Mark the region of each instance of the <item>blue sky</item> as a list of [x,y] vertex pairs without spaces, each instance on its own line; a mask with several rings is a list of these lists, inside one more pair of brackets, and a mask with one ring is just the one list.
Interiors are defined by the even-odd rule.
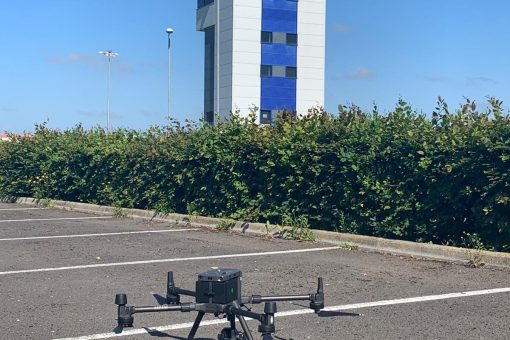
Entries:
[[[198,120],[202,111],[203,93],[203,34],[195,31],[195,0],[0,0],[0,132],[14,132],[33,131],[34,124],[47,121],[50,127],[64,129],[81,122],[86,127],[106,124],[106,85],[107,63],[97,51],[111,49],[121,54],[112,64],[112,83],[111,106],[113,127],[140,129],[164,124],[167,110],[167,40],[165,30],[170,25],[175,31],[172,40],[172,114],[179,120]],[[483,106],[486,96],[494,96],[504,101],[505,108],[510,100],[510,26],[507,22],[510,4],[507,0],[327,0],[326,95],[325,106],[328,112],[336,113],[338,104],[354,103],[369,111],[375,101],[382,112],[389,112],[400,96],[411,103],[416,110],[431,113],[438,95],[445,97],[451,107],[457,107],[467,96]]]

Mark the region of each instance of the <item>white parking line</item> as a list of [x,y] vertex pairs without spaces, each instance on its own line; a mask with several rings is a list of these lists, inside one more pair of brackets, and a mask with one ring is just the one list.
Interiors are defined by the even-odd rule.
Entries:
[[52,239],[73,238],[91,237],[108,236],[126,235],[139,234],[165,233],[175,232],[194,231],[199,229],[173,229],[171,230],[163,230],[141,231],[125,232],[103,233],[88,234],[68,235],[46,236],[36,237],[14,238],[8,238],[0,239],[0,241],[15,241],[38,240]]
[[84,217],[64,218],[51,218],[31,219],[27,219],[7,220],[0,220],[0,223],[17,222],[23,222],[44,221],[52,221],[73,220],[81,220],[102,219],[110,219],[114,217],[112,216],[102,216],[100,217]]
[[0,211],[17,211],[34,210],[43,210],[46,208],[0,208]]
[[0,275],[7,275],[57,271],[71,270],[95,268],[106,267],[121,266],[145,264],[166,263],[173,262],[196,261],[200,260],[221,259],[231,258],[254,257],[259,256],[282,255],[302,253],[306,253],[323,251],[334,250],[338,250],[338,247],[325,247],[323,248],[312,248],[292,250],[252,253],[232,254],[226,255],[206,256],[198,257],[178,258],[154,260],[138,261],[114,263],[109,263],[60,267],[11,271],[0,272]]
[[[324,311],[341,311],[366,308],[384,306],[404,304],[451,299],[494,294],[506,293],[510,293],[510,288],[500,288],[498,289],[493,289],[455,293],[399,299],[352,304],[332,306],[325,308]],[[121,333],[106,333],[82,336],[80,337],[56,339],[59,340],[86,340],[103,339],[117,337],[145,334],[149,334],[152,332],[163,332],[167,331],[192,328],[193,322],[149,328],[126,330]],[[279,317],[294,316],[314,313],[314,311],[309,309],[300,309],[282,312],[279,312],[274,316]],[[217,320],[211,320],[203,321],[200,326],[214,325],[227,323],[224,318]]]

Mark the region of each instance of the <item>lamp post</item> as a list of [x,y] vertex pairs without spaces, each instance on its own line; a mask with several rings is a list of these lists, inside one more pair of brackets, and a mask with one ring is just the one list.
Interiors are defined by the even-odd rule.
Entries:
[[108,62],[108,67],[107,88],[107,131],[109,134],[110,130],[110,88],[111,68],[111,60],[119,55],[119,54],[112,51],[113,50],[110,50],[106,51],[100,51],[99,53],[103,55],[107,58]]
[[166,31],[168,38],[168,97],[167,116],[167,120],[168,126],[170,125],[171,111],[171,35],[172,35],[174,31],[174,30],[170,27],[166,29]]

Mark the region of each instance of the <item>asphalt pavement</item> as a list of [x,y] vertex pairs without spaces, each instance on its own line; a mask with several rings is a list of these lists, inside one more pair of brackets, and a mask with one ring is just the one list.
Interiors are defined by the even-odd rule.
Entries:
[[[113,337],[129,339],[185,339],[196,314],[189,313],[136,314],[134,328],[115,333],[116,321],[115,293],[127,293],[129,305],[156,305],[153,293],[165,295],[166,271],[173,271],[177,285],[193,290],[198,274],[212,267],[241,269],[243,275],[243,295],[305,294],[315,291],[318,276],[324,277],[327,310],[319,315],[309,313],[305,303],[278,303],[278,310],[283,313],[276,318],[277,339],[510,339],[510,270],[500,268],[469,268],[458,264],[340,249],[330,245],[244,236],[189,227],[64,211],[50,208],[42,209],[13,204],[0,204],[0,339],[100,339]],[[215,340],[224,320],[206,316],[204,326],[200,328],[196,338]],[[249,320],[250,327],[256,335],[257,323]],[[264,307],[256,304],[252,310],[259,311]]]

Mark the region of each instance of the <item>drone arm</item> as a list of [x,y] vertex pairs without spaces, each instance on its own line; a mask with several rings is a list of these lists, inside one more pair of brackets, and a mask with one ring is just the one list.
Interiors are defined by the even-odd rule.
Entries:
[[204,309],[203,304],[187,303],[172,305],[150,306],[139,306],[139,307],[127,305],[127,298],[125,294],[117,294],[116,297],[115,302],[118,306],[118,325],[122,327],[132,327],[134,319],[133,315],[139,313],[167,312],[177,311],[184,312],[198,311]]
[[196,304],[190,303],[183,303],[185,304],[176,305],[172,305],[150,306],[144,306],[136,307],[134,306],[129,308],[132,308],[132,314],[138,313],[142,313],[165,312],[169,312],[173,311],[188,312],[195,311],[196,309]]
[[194,297],[196,296],[196,292],[194,291],[187,290],[176,287],[173,290],[174,293],[177,294],[188,296]]
[[310,297],[314,294],[311,294],[307,295],[289,295],[273,296],[269,296],[253,295],[247,298],[247,303],[256,304],[257,304],[265,302],[272,302],[293,301],[301,301],[305,300],[308,301],[312,298]]
[[277,311],[277,307],[276,302],[272,301],[270,302],[266,302],[264,308],[264,314],[260,314],[256,313],[250,311],[242,310],[237,302],[234,302],[234,306],[230,308],[230,313],[240,316],[241,323],[243,319],[242,317],[246,317],[251,318],[260,322],[258,329],[261,334],[267,339],[273,339],[270,333],[274,333],[276,331],[274,322],[274,318]]
[[265,302],[297,301],[310,301],[310,308],[314,310],[317,313],[324,308],[324,299],[323,280],[320,276],[318,279],[318,287],[316,292],[311,294],[301,295],[290,295],[272,296],[268,296],[254,295],[242,298],[242,302],[245,303],[257,304]]
[[232,307],[231,307],[229,311],[230,312],[236,315],[237,315],[249,318],[262,322],[264,319],[264,314],[260,314],[253,312],[241,309],[242,308]]

